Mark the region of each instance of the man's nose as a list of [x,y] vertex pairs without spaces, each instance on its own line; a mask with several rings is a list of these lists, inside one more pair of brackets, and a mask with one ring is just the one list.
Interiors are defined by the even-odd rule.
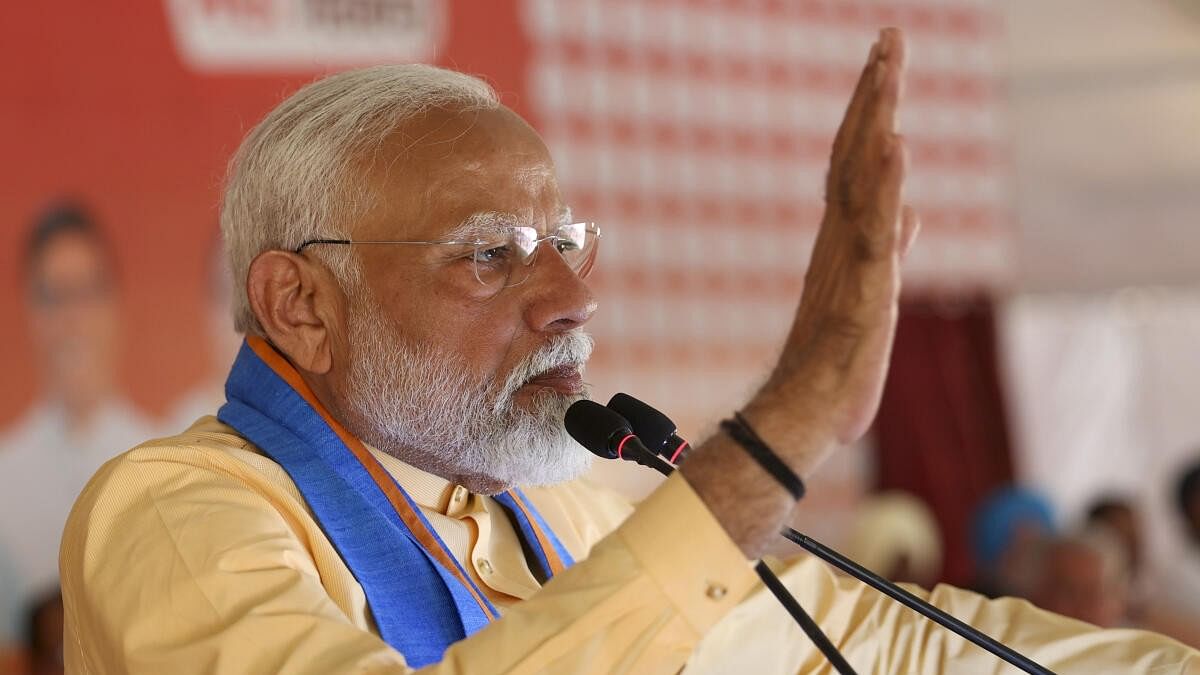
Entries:
[[539,332],[564,332],[580,327],[590,319],[597,306],[593,293],[587,283],[571,268],[552,242],[548,241],[541,243],[524,286],[527,297],[526,320],[532,330]]

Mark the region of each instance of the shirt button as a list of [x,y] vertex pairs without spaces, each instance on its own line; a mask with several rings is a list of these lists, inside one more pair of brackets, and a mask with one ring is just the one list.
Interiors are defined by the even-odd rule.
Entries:
[[452,500],[456,503],[460,503],[464,501],[468,495],[468,491],[465,487],[461,486],[457,486],[453,489],[452,496]]
[[706,596],[710,599],[716,601],[720,601],[726,596],[728,589],[721,584],[710,582],[707,587],[706,592]]
[[487,559],[479,559],[476,564],[478,571],[483,575],[489,575],[493,573],[493,569],[490,563]]

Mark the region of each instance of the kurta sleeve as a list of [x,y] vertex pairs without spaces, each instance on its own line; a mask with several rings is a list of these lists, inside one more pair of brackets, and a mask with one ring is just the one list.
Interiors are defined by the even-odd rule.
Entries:
[[[175,452],[188,461],[172,461],[169,451],[138,449],[106,465],[81,495],[66,527],[60,561],[66,617],[66,660],[69,673],[410,673],[403,658],[374,633],[355,624],[332,598],[312,557],[311,531],[259,487],[211,456]],[[623,525],[596,545],[589,557],[558,576],[528,600],[506,610],[503,617],[449,649],[443,661],[420,671],[430,673],[635,672],[677,673],[704,633],[749,593],[756,579],[748,563],[681,476],[668,481],[636,510]]]
[[[969,674],[1016,673],[1020,670],[855,580],[832,572],[825,564],[807,554],[780,572],[779,576],[859,674]],[[930,592],[905,584],[905,588],[1058,673],[1137,673],[1141,674],[1200,673],[1200,653],[1166,637],[1149,632],[1124,629],[1105,630],[1038,609],[1026,601],[1012,598],[992,599],[942,584]],[[758,590],[734,611],[725,616],[700,644],[685,670],[689,674],[742,672],[791,674],[833,672],[820,653],[767,591]]]

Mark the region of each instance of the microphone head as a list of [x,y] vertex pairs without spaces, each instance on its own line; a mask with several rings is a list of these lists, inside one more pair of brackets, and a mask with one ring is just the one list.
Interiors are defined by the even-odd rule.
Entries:
[[627,420],[642,441],[648,448],[660,452],[666,449],[671,437],[677,430],[675,423],[663,413],[643,402],[625,393],[618,393],[613,396],[606,406]]
[[571,404],[564,417],[564,425],[569,434],[584,447],[603,459],[617,459],[617,443],[626,436],[632,434],[629,422],[619,414],[600,404],[590,400],[583,399]]

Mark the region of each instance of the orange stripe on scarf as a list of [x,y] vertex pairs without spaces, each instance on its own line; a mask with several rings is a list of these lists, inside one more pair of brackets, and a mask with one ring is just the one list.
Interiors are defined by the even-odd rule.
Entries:
[[[401,493],[395,482],[365,445],[330,415],[295,368],[277,351],[260,336],[247,336],[247,342],[256,354],[312,406],[357,458],[386,496],[398,515],[424,548],[446,569],[452,573],[468,590],[490,620],[496,618],[473,584],[465,578],[459,567],[450,555],[438,542],[433,533],[429,531]],[[539,542],[543,538],[539,531]]]
[[537,539],[545,555],[550,568],[551,576],[557,575],[564,570],[565,566],[549,539],[539,526],[537,521],[533,516],[530,508],[524,501],[520,495],[514,491],[509,492],[514,502],[518,506],[525,516]]

